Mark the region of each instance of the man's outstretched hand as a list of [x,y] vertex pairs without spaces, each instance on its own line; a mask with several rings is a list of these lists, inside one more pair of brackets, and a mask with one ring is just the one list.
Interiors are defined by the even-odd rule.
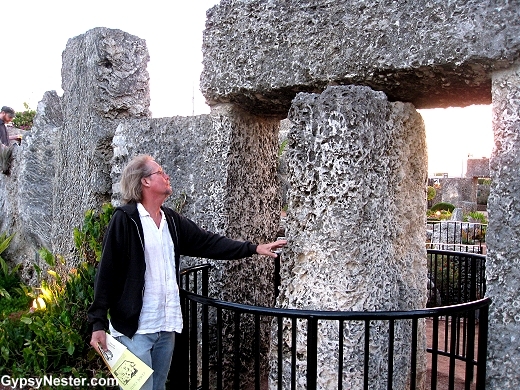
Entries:
[[258,245],[256,250],[259,255],[264,255],[275,258],[277,257],[277,253],[274,252],[279,249],[280,249],[286,245],[287,244],[287,240],[279,240],[271,243],[263,244]]

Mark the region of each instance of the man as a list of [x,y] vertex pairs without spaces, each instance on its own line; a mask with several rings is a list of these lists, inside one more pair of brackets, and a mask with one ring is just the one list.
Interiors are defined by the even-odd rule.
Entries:
[[[287,241],[281,241],[260,245],[232,240],[199,228],[195,223],[162,204],[172,192],[169,177],[151,156],[141,155],[131,160],[122,173],[121,190],[124,205],[116,208],[104,238],[102,258],[97,272],[94,293],[94,301],[89,310],[88,317],[93,329],[91,344],[98,351],[98,343],[106,350],[106,337],[105,330],[110,329],[112,335],[154,370],[153,374],[141,389],[164,389],[175,343],[175,333],[182,332],[182,319],[178,286],[180,255],[219,259],[238,259],[257,254],[276,257],[274,251],[284,246]],[[109,313],[110,322],[106,319]]]
[[11,107],[3,106],[0,112],[0,141],[4,146],[9,146],[9,141],[12,140],[17,139],[17,136],[9,136],[7,131],[6,124],[10,123],[14,119],[15,115],[15,111]]

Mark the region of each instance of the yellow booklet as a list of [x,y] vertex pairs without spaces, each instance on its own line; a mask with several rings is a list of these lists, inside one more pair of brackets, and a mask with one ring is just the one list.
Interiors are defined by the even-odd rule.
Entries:
[[103,351],[100,347],[99,350],[103,359],[109,368],[112,374],[118,381],[120,386],[125,390],[139,390],[153,372],[153,369],[151,368],[143,362],[131,352],[122,344],[115,339],[110,334],[106,334],[106,340],[108,351]]

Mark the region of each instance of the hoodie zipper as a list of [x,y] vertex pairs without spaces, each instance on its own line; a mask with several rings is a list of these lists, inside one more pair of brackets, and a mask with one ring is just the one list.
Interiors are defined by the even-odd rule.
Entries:
[[[125,210],[121,209],[134,224],[136,227],[136,228],[138,235],[143,251],[143,257],[145,252],[144,243],[142,237],[141,237],[137,222],[128,214]],[[143,284],[142,293],[142,297],[144,297],[144,292],[145,288]],[[145,271],[146,269],[146,262],[145,264]]]

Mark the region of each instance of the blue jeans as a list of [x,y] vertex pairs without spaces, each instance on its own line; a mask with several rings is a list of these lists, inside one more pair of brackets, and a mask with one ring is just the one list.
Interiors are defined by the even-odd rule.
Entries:
[[146,381],[141,390],[164,390],[172,358],[175,342],[175,332],[160,332],[148,334],[135,334],[131,340],[125,335],[115,338],[124,345],[134,354],[154,370],[152,376]]

